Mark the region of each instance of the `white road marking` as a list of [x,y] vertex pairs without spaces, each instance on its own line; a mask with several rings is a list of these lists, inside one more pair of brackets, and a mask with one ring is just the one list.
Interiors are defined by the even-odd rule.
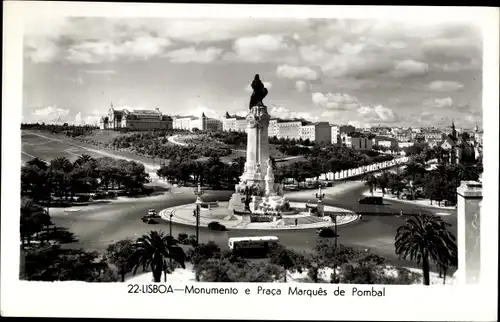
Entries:
[[36,157],[23,151],[21,151],[21,153],[26,155],[32,158],[36,158]]

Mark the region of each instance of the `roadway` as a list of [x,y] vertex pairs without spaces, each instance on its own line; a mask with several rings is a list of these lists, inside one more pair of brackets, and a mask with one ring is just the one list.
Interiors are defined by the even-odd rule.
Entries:
[[[149,225],[142,222],[141,217],[147,213],[148,209],[154,209],[158,212],[164,208],[194,202],[195,198],[191,190],[187,188],[172,188],[172,192],[166,192],[156,196],[129,199],[125,197],[113,202],[96,205],[69,208],[72,212],[67,212],[63,209],[50,208],[50,214],[55,225],[69,228],[78,238],[79,242],[71,247],[81,247],[87,249],[104,250],[109,244],[124,238],[136,238],[152,230],[162,230],[169,233],[169,222],[161,219],[158,225]],[[367,188],[362,182],[351,182],[345,183],[339,183],[333,188],[326,189],[325,204],[365,213],[360,221],[339,227],[339,243],[346,245],[365,247],[397,264],[416,267],[415,263],[398,260],[394,252],[394,240],[397,228],[404,223],[404,216],[391,216],[383,215],[389,212],[398,214],[402,209],[404,213],[438,213],[444,210],[408,204],[395,201],[386,202],[382,205],[359,205],[358,200]],[[315,229],[287,231],[238,230],[222,232],[210,231],[206,228],[200,227],[200,242],[212,240],[219,244],[223,249],[227,249],[227,241],[229,237],[258,236],[272,235],[279,237],[281,243],[290,248],[297,250],[312,250],[317,236]],[[315,190],[302,190],[295,192],[288,192],[287,196],[290,201],[306,202],[314,199]],[[202,198],[206,201],[228,200],[232,191],[213,191],[207,190]],[[175,237],[180,233],[195,234],[195,227],[172,223],[172,233]],[[451,215],[442,218],[451,224],[456,235],[456,211],[445,210]]]

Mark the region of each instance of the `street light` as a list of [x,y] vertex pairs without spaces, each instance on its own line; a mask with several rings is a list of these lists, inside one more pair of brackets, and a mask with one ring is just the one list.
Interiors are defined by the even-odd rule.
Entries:
[[196,210],[195,214],[196,218],[196,245],[198,245],[199,241],[199,226],[200,216],[200,212],[201,204],[204,202],[201,200],[201,196],[205,193],[204,192],[202,189],[200,184],[198,183],[197,189],[194,189],[194,193],[197,198],[195,202],[196,206]]
[[320,186],[318,190],[319,191],[315,193],[315,195],[319,202],[320,202],[324,199],[325,195],[322,191],[321,186]]
[[171,237],[172,235],[172,223],[173,211],[171,211],[169,215],[169,233]]

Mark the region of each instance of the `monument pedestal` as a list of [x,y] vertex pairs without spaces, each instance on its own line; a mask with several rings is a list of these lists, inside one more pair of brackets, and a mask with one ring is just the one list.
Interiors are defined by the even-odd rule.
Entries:
[[481,259],[480,236],[480,218],[482,195],[482,183],[473,181],[464,181],[457,189],[457,226],[458,234],[457,238],[458,254],[458,260],[457,281],[460,284],[475,284],[479,283],[481,266],[480,263]]
[[239,193],[238,192],[234,192],[229,201],[229,210],[231,211],[235,210],[241,212],[245,210],[245,206],[243,202],[242,201],[243,196]]

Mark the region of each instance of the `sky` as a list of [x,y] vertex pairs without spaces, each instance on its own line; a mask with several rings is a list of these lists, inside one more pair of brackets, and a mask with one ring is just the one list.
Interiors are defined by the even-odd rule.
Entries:
[[482,124],[482,42],[480,29],[470,23],[372,20],[368,19],[307,19],[217,18],[205,19],[149,18],[52,17],[48,19],[33,19],[25,23],[23,71],[23,122],[52,122],[56,120],[79,124],[97,124],[99,117],[107,113],[111,103],[117,108],[148,109],[159,108],[163,113],[173,115],[198,115],[203,111],[210,117],[220,117],[226,113],[245,115],[251,92],[249,86],[255,74],[259,74],[270,93],[264,100],[272,116],[284,118],[303,118],[313,121],[327,121],[333,124],[350,124],[358,127],[371,126],[449,126],[453,117],[456,127],[469,128]]

